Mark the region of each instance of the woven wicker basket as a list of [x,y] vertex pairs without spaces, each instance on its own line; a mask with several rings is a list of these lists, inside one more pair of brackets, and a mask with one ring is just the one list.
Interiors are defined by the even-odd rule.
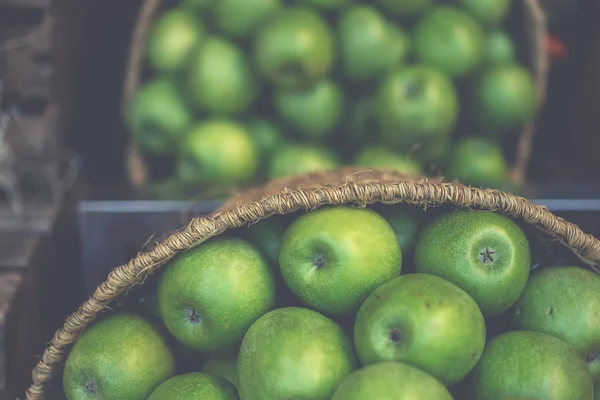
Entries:
[[81,305],[79,309],[68,317],[63,327],[58,330],[33,371],[33,383],[27,391],[26,400],[44,399],[50,383],[57,378],[70,347],[84,330],[100,314],[106,310],[114,299],[135,285],[140,284],[176,255],[232,228],[243,226],[276,215],[288,214],[300,210],[312,210],[327,205],[355,204],[361,206],[376,203],[392,204],[401,203],[418,205],[422,207],[448,205],[456,207],[500,212],[512,218],[523,221],[559,241],[575,253],[583,263],[596,270],[600,262],[600,241],[594,237],[581,231],[579,227],[552,214],[546,207],[534,204],[523,198],[497,190],[473,188],[436,179],[413,180],[389,171],[360,171],[345,168],[335,171],[313,173],[292,179],[276,180],[260,188],[237,194],[217,212],[207,217],[192,219],[187,226],[173,234],[149,251],[141,253],[127,263],[114,269],[109,275],[106,281],[99,285],[92,296]]
[[[546,94],[548,67],[548,58],[546,44],[547,29],[544,14],[537,0],[525,0],[514,3],[518,7],[519,23],[517,29],[526,39],[526,43],[520,47],[526,53],[525,64],[534,75],[537,89],[538,110],[542,107]],[[142,73],[144,65],[146,40],[153,21],[161,10],[164,4],[164,0],[143,0],[132,36],[123,89],[122,113],[125,113],[135,94],[143,83]],[[509,177],[512,183],[519,185],[525,181],[529,159],[532,151],[533,140],[536,129],[537,113],[523,128],[515,145]],[[133,141],[129,141],[125,157],[125,163],[129,182],[134,188],[138,188],[150,181],[149,167],[142,151]]]

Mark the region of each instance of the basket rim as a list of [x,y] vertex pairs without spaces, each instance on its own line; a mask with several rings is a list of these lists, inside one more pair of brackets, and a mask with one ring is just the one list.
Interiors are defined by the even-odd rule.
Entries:
[[[534,138],[537,128],[537,121],[541,108],[545,101],[549,70],[549,57],[546,48],[547,20],[538,0],[523,0],[521,5],[526,14],[529,23],[527,31],[529,52],[530,59],[527,63],[528,69],[533,73],[535,80],[537,102],[535,112],[531,119],[524,124],[516,140],[515,153],[515,158],[509,169],[509,179],[512,183],[520,184],[525,181]],[[145,41],[152,26],[152,22],[159,12],[166,0],[143,0],[138,15],[130,41],[129,52],[125,67],[125,75],[123,85],[121,111],[123,116],[126,117],[127,109],[135,94],[142,84],[141,73],[145,59]],[[149,169],[141,148],[132,140],[128,140],[125,155],[126,174],[129,182],[135,189],[149,182]]]
[[92,296],[67,318],[62,327],[57,331],[32,372],[33,382],[26,392],[26,400],[44,399],[46,385],[60,369],[60,364],[67,355],[69,346],[75,342],[83,331],[115,298],[126,290],[143,282],[145,278],[159,269],[176,255],[230,229],[256,222],[274,215],[284,215],[300,210],[311,211],[322,206],[352,204],[363,207],[369,204],[411,204],[426,208],[447,204],[466,209],[500,212],[514,219],[522,220],[558,240],[572,250],[582,261],[597,272],[600,261],[600,240],[582,231],[578,226],[555,215],[544,206],[532,203],[524,198],[498,190],[470,187],[457,183],[409,178],[392,171],[356,170],[347,169],[310,173],[298,178],[278,180],[252,192],[248,201],[243,201],[243,194],[235,199],[222,209],[208,216],[193,218],[188,225],[177,231],[148,251],[139,253],[128,262],[112,270],[105,281],[98,286]]

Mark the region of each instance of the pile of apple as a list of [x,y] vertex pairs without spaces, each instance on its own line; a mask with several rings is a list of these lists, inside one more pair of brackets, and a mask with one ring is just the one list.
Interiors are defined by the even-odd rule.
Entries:
[[543,257],[527,228],[498,213],[440,209],[425,213],[406,205],[376,206],[365,208],[333,206],[285,217],[277,216],[214,238],[172,259],[156,279],[156,289],[151,285],[118,310],[114,310],[85,330],[68,355],[62,379],[67,400],[102,399],[137,400],[297,400],[441,400],[458,399],[481,400],[535,399],[540,400],[595,400],[600,394],[600,276],[574,262],[557,265]]
[[536,111],[536,88],[530,72],[520,63],[514,41],[502,26],[511,8],[512,0],[410,0],[286,0],[184,0],[182,4],[166,10],[155,19],[147,42],[147,59],[152,75],[138,91],[128,109],[128,123],[133,138],[147,155],[169,160],[153,170],[157,176],[195,189],[240,186],[274,178],[349,165],[395,169],[412,175],[441,174],[470,184],[499,187],[507,180],[507,161],[501,143],[514,141],[514,135]]

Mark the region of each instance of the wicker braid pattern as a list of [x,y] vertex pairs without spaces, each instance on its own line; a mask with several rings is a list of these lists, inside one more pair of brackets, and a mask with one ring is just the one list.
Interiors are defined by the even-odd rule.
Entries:
[[462,208],[497,211],[516,219],[521,219],[560,241],[567,246],[585,262],[595,269],[600,262],[600,241],[592,236],[581,231],[579,227],[552,214],[546,207],[534,204],[523,198],[496,190],[473,188],[454,183],[446,183],[441,180],[412,180],[393,172],[382,171],[345,169],[308,174],[301,177],[274,181],[264,187],[242,193],[234,197],[217,212],[207,217],[193,219],[186,227],[174,233],[151,250],[137,255],[126,264],[116,268],[109,275],[106,281],[99,285],[92,296],[81,305],[79,309],[67,318],[63,327],[58,330],[32,373],[33,383],[27,391],[26,400],[44,399],[46,385],[60,369],[61,362],[65,359],[68,349],[88,325],[120,294],[129,288],[140,283],[176,255],[222,233],[229,228],[237,227],[266,218],[275,214],[286,214],[299,210],[312,210],[325,205],[353,204],[361,206],[379,202],[388,204],[401,203],[418,205],[424,208],[449,204]]

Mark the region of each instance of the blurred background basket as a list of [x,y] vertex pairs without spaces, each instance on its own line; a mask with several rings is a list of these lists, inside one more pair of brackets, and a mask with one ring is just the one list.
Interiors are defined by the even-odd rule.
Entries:
[[[535,115],[522,127],[516,140],[511,140],[504,152],[509,166],[508,181],[515,187],[521,187],[527,180],[527,168],[532,151],[534,136],[537,129],[537,116],[545,101],[549,64],[547,45],[547,31],[546,18],[538,0],[514,1],[510,15],[510,33],[519,38],[517,47],[518,57],[533,75],[537,92],[537,102]],[[122,97],[122,112],[124,116],[134,96],[151,74],[148,70],[146,55],[147,38],[155,20],[168,5],[164,0],[143,0],[137,18],[132,35],[126,65]],[[125,166],[129,183],[135,191],[153,181],[154,177],[151,161],[135,141],[129,138],[125,154]],[[436,175],[445,171],[434,170],[425,173]]]

